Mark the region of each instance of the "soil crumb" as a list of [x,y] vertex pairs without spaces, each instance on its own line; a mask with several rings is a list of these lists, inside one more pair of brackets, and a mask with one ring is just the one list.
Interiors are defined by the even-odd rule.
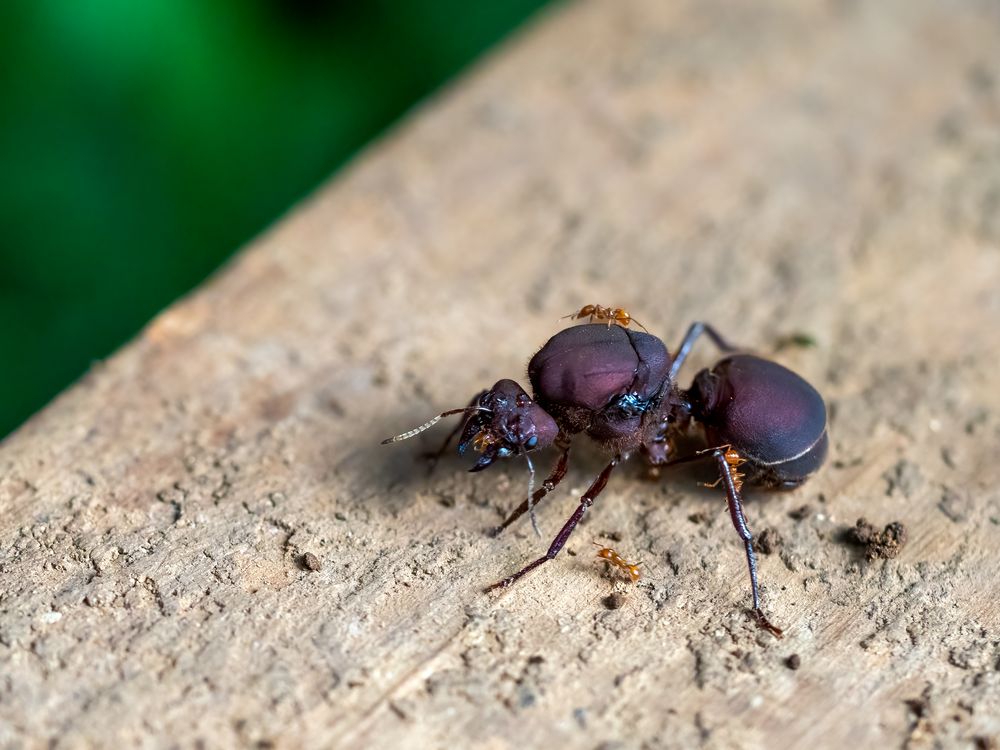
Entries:
[[776,529],[770,527],[763,530],[754,540],[753,545],[755,551],[764,554],[769,555],[778,550],[782,546],[783,542],[782,538]]
[[812,512],[812,506],[806,504],[788,512],[788,516],[794,520],[801,521],[810,516]]
[[614,592],[602,600],[602,602],[607,609],[614,610],[621,608],[625,604],[626,596],[619,592]]
[[881,531],[864,518],[859,518],[855,526],[847,531],[846,538],[849,543],[865,547],[866,556],[868,560],[896,558],[900,553],[902,548],[907,543],[907,529],[900,521],[895,521],[889,524]]
[[688,516],[688,520],[692,523],[697,524],[702,524],[707,523],[710,519],[709,515],[703,511],[696,511]]

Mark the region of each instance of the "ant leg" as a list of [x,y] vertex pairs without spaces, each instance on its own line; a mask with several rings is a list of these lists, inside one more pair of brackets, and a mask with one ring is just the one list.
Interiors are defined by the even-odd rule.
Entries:
[[683,363],[690,352],[695,342],[703,333],[708,335],[723,352],[732,352],[738,349],[722,337],[711,325],[699,321],[691,324],[678,348],[669,373],[669,378],[675,381]]
[[567,521],[554,539],[545,555],[526,566],[514,574],[486,588],[486,592],[501,588],[506,588],[510,586],[523,576],[549,560],[553,559],[563,547],[582,517],[592,504],[597,495],[603,490],[613,469],[621,460],[621,456],[615,456],[594,481],[582,497],[579,506]]
[[726,458],[724,449],[718,448],[712,450],[712,454],[719,468],[721,479],[725,486],[729,511],[733,524],[744,544],[752,588],[753,614],[759,626],[780,638],[782,634],[782,630],[771,624],[760,609],[760,604],[756,557],[753,548],[753,538],[744,515],[740,494],[736,486],[731,467]]
[[[668,461],[660,466],[667,467],[709,458],[714,459],[720,469],[720,480],[726,488],[728,509],[734,526],[744,544],[752,588],[752,613],[759,626],[778,637],[782,637],[782,630],[769,622],[760,608],[760,603],[756,556],[753,549],[753,538],[743,512],[741,496],[736,484],[736,479],[733,473],[735,469],[726,459],[728,444],[698,451],[693,454]],[[717,486],[717,482],[709,486]]]
[[[437,450],[425,452],[420,456],[428,461],[428,475],[432,474],[438,462],[447,451],[452,441],[463,429],[467,420],[462,419],[447,436],[443,442]],[[471,407],[477,405],[482,396],[488,392],[484,390],[474,396],[466,406]]]
[[[669,468],[673,466],[697,461],[707,459],[714,458],[717,452],[721,451],[723,456],[725,455],[725,450],[730,446],[726,445],[699,450],[689,455],[671,459],[658,464],[658,468]],[[711,485],[716,486],[721,479]]]
[[528,498],[511,512],[504,522],[494,530],[493,537],[497,536],[530,509],[529,505],[537,508],[538,503],[561,482],[567,471],[570,445],[568,441],[563,445],[559,445],[562,451],[556,465],[541,487],[534,492],[529,503]]

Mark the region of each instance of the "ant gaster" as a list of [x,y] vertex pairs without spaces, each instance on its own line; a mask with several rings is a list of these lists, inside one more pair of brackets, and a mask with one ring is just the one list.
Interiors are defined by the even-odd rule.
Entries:
[[[605,486],[614,469],[638,450],[653,466],[664,467],[700,460],[712,460],[719,473],[732,522],[744,545],[752,592],[752,612],[760,626],[779,636],[781,631],[769,623],[761,611],[756,559],[740,493],[743,483],[774,489],[798,487],[824,463],[828,447],[826,407],[821,397],[803,378],[777,363],[737,350],[706,323],[692,323],[673,357],[658,337],[616,325],[585,324],[567,328],[554,335],[531,359],[527,369],[534,396],[533,400],[515,381],[505,379],[477,395],[467,407],[440,415],[464,413],[464,420],[447,438],[441,452],[460,431],[459,454],[473,443],[482,453],[470,471],[482,471],[499,458],[522,455],[530,462],[529,452],[555,445],[560,455],[543,486],[533,490],[533,468],[527,497],[497,529],[498,534],[527,511],[534,521],[534,509],[566,476],[572,438],[584,433],[610,454],[610,460],[590,485],[544,555],[487,589],[505,588],[556,556]],[[705,334],[726,354],[713,367],[699,371],[688,389],[679,388],[677,377],[696,340]],[[692,431],[700,435],[706,448],[684,455],[675,455],[675,442]],[[386,442],[394,442],[416,434],[436,423],[437,419]]]

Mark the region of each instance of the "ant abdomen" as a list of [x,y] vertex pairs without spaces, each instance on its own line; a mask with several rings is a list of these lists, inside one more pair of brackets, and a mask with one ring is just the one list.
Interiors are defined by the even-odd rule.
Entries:
[[747,354],[737,354],[724,358],[712,368],[700,371],[688,393],[693,415],[703,424],[710,444],[733,446],[746,461],[747,475],[757,484],[778,488],[791,488],[799,485],[823,464],[828,448],[826,408],[822,398],[810,384],[790,370],[772,361]]

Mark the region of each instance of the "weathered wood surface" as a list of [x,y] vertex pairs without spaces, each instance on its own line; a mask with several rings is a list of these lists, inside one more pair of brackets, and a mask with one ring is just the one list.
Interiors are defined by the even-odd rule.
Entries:
[[[171,309],[0,446],[0,747],[93,746],[569,747],[790,747],[981,746],[1000,733],[1000,381],[1000,14],[993,2],[592,2],[556,9],[380,143],[196,293]],[[717,492],[699,488],[691,472],[650,484],[637,462],[617,475],[561,558],[498,597],[479,590],[544,549],[525,523],[498,541],[485,535],[526,488],[523,463],[472,476],[451,458],[429,479],[415,456],[444,432],[386,449],[378,441],[463,400],[501,376],[524,378],[524,362],[571,310],[587,302],[621,304],[673,346],[691,319],[710,319],[733,338],[767,352],[782,333],[807,331],[819,345],[777,355],[821,388],[832,410],[833,456],[823,472],[798,492],[751,498],[747,512],[755,530],[775,529],[783,541],[761,564],[767,607],[788,634],[779,642],[747,621],[744,559]],[[868,562],[840,536],[862,514],[878,524],[902,520],[911,539],[898,559]],[[616,585],[594,561],[592,541],[611,531],[622,554],[643,560],[647,578],[613,611],[601,602]],[[544,529],[553,534],[602,460],[582,450],[563,488],[539,513]],[[312,573],[299,560],[308,551],[323,565]]]

